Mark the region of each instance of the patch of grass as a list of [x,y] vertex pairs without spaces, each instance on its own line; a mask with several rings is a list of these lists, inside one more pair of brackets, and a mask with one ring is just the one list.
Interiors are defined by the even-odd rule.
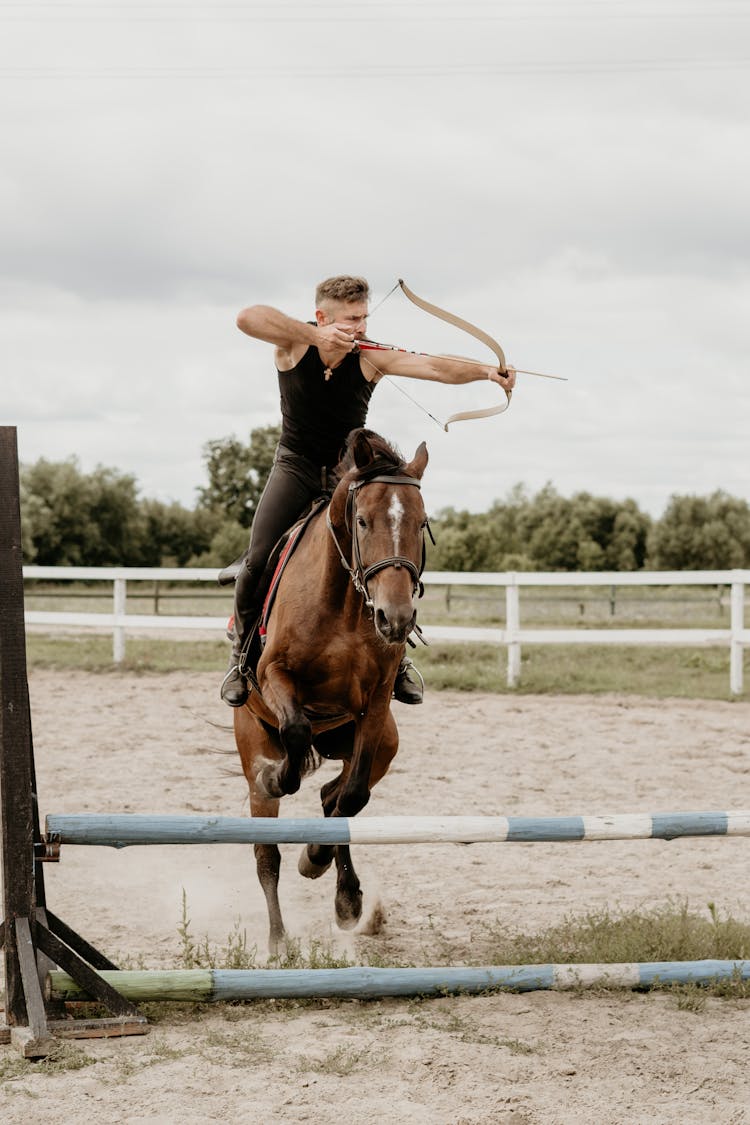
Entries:
[[48,1056],[35,1060],[24,1059],[14,1053],[0,1056],[0,1082],[6,1082],[21,1078],[27,1078],[31,1074],[54,1075],[79,1070],[94,1064],[96,1060],[85,1053],[83,1049],[71,1042],[60,1040]]
[[250,969],[257,968],[257,946],[247,946],[247,932],[241,929],[238,921],[229,935],[223,947],[211,944],[207,936],[201,941],[197,941],[191,933],[186,892],[183,887],[181,902],[181,916],[178,925],[178,933],[180,944],[177,967],[183,969]]
[[162,1063],[177,1060],[193,1053],[193,1047],[187,1047],[182,1049],[173,1047],[164,1040],[157,1038],[150,1038],[144,1041],[143,1049],[136,1054],[129,1055],[121,1054],[116,1055],[114,1061],[114,1072],[103,1075],[101,1081],[103,1085],[117,1087],[132,1077],[140,1074],[147,1068],[157,1066]]
[[304,950],[297,940],[286,939],[286,952],[269,961],[275,968],[286,969],[320,969],[343,968],[351,967],[354,963],[343,954],[335,953],[331,944],[313,938]]
[[[480,939],[482,948],[480,958],[491,964],[606,963],[716,960],[745,960],[750,958],[750,925],[729,917],[722,918],[713,903],[709,903],[705,915],[690,910],[687,903],[670,903],[661,908],[617,914],[604,909],[586,914],[582,917],[567,917],[558,925],[533,935],[509,932],[500,924],[488,927],[486,936]],[[743,981],[738,976],[733,980],[717,982],[707,987],[712,995],[750,998],[750,981]],[[685,997],[695,995],[694,986],[667,986],[683,990]],[[472,948],[477,952],[476,940]]]
[[184,1057],[187,1054],[191,1053],[191,1048],[184,1048],[184,1049],[173,1047],[164,1040],[152,1037],[149,1043],[149,1063],[152,1065],[164,1061],[170,1061]]
[[[729,657],[727,648],[678,648],[653,646],[597,645],[525,645],[522,649],[520,685],[513,689],[507,687],[507,657],[505,647],[485,644],[434,644],[411,653],[425,679],[427,691],[482,691],[500,694],[581,694],[624,693],[656,698],[750,699],[750,689],[737,698],[729,695]],[[750,657],[746,657],[747,667],[746,683],[750,683]]]
[[657,698],[750,699],[750,691],[745,691],[741,697],[731,697],[729,691],[729,654],[727,648],[694,648],[647,646],[546,645],[542,646],[526,646],[522,651],[521,684],[516,690],[521,693],[549,693],[566,694],[589,693],[625,693]]
[[679,1010],[692,1012],[696,1014],[700,1014],[706,1009],[708,1001],[708,997],[706,989],[696,984],[687,984],[689,985],[673,986],[674,999]]
[[493,1038],[493,1043],[510,1051],[511,1054],[528,1055],[536,1053],[539,1049],[531,1046],[517,1039]]
[[[223,945],[212,944],[207,937],[198,942],[191,933],[186,892],[183,888],[180,920],[177,927],[180,944],[177,967],[187,969],[203,968],[234,969],[259,969],[257,946],[247,946],[247,935],[237,922]],[[269,966],[281,969],[349,968],[353,963],[344,956],[335,954],[331,944],[312,939],[304,950],[299,941],[287,938],[285,951],[267,962]]]
[[160,673],[177,670],[202,672],[212,671],[219,675],[225,667],[229,650],[228,642],[221,640],[152,639],[140,637],[127,637],[126,660],[118,666],[112,662],[113,649],[111,636],[95,634],[43,634],[34,632],[27,634],[27,659],[30,667],[47,668],[72,668],[90,672],[117,674],[122,671],[142,673]]
[[499,1036],[489,1035],[480,1030],[474,1017],[465,1017],[451,1004],[419,1009],[412,1017],[410,1022],[399,1021],[399,1026],[406,1027],[416,1024],[423,1028],[430,1028],[450,1035],[464,1043],[503,1048],[514,1054],[525,1055],[536,1053],[539,1049],[531,1046],[518,1039],[511,1039]]
[[388,1061],[388,1054],[383,1051],[374,1051],[369,1047],[358,1050],[350,1047],[340,1046],[322,1059],[305,1061],[300,1063],[300,1069],[307,1072],[345,1077],[349,1076],[361,1070],[369,1070]]
[[272,1061],[276,1053],[274,1046],[256,1030],[248,1027],[246,1020],[241,1029],[230,1031],[214,1028],[209,1028],[202,1037],[201,1054],[210,1061],[217,1061],[224,1065],[242,1068]]

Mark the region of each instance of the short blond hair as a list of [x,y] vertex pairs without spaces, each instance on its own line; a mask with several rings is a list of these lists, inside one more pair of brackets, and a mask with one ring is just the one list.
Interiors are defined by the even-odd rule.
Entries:
[[369,300],[369,284],[364,278],[347,275],[338,275],[320,282],[317,287],[315,295],[316,307],[320,307],[327,302],[342,302],[346,303],[364,300]]

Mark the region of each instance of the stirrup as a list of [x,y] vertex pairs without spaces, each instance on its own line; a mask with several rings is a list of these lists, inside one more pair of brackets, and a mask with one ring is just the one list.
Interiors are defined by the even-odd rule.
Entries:
[[[232,707],[240,707],[244,705],[248,698],[250,693],[250,687],[238,664],[233,664],[227,672],[222,682],[220,689],[220,696],[222,700]],[[240,681],[233,686],[241,687],[234,698],[229,698],[226,689],[229,687],[230,681]]]

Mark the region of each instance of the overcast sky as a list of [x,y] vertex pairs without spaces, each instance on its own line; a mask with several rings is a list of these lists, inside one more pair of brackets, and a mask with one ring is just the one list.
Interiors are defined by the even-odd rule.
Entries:
[[[236,330],[235,315],[245,304],[268,303],[304,320],[312,317],[316,281],[340,271],[368,276],[375,305],[401,276],[420,295],[463,316],[496,337],[515,366],[567,376],[566,384],[521,375],[510,411],[500,417],[458,424],[447,434],[390,384],[377,387],[369,422],[410,456],[423,438],[431,451],[424,492],[430,512],[449,505],[482,511],[517,483],[634,499],[658,516],[673,493],[707,494],[718,488],[750,500],[750,238],[750,3],[746,0],[438,0],[224,3],[0,1],[0,93],[2,97],[0,423],[18,425],[21,460],[77,458],[86,472],[102,464],[136,475],[142,494],[192,505],[203,482],[203,443],[278,421],[278,394],[271,349]],[[395,292],[371,317],[371,337],[413,348],[492,358],[481,345],[424,314]],[[438,418],[495,401],[489,385],[450,388],[397,380]]]

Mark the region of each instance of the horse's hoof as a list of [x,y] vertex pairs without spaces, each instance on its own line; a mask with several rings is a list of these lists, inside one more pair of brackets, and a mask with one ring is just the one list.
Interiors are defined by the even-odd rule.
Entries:
[[336,921],[339,928],[345,930],[352,930],[357,926],[362,912],[362,893],[358,892],[353,895],[337,895],[335,902]]
[[316,864],[309,858],[307,845],[300,854],[298,862],[298,871],[303,877],[311,879],[316,879],[322,876],[328,870],[331,865],[331,860],[321,865]]

